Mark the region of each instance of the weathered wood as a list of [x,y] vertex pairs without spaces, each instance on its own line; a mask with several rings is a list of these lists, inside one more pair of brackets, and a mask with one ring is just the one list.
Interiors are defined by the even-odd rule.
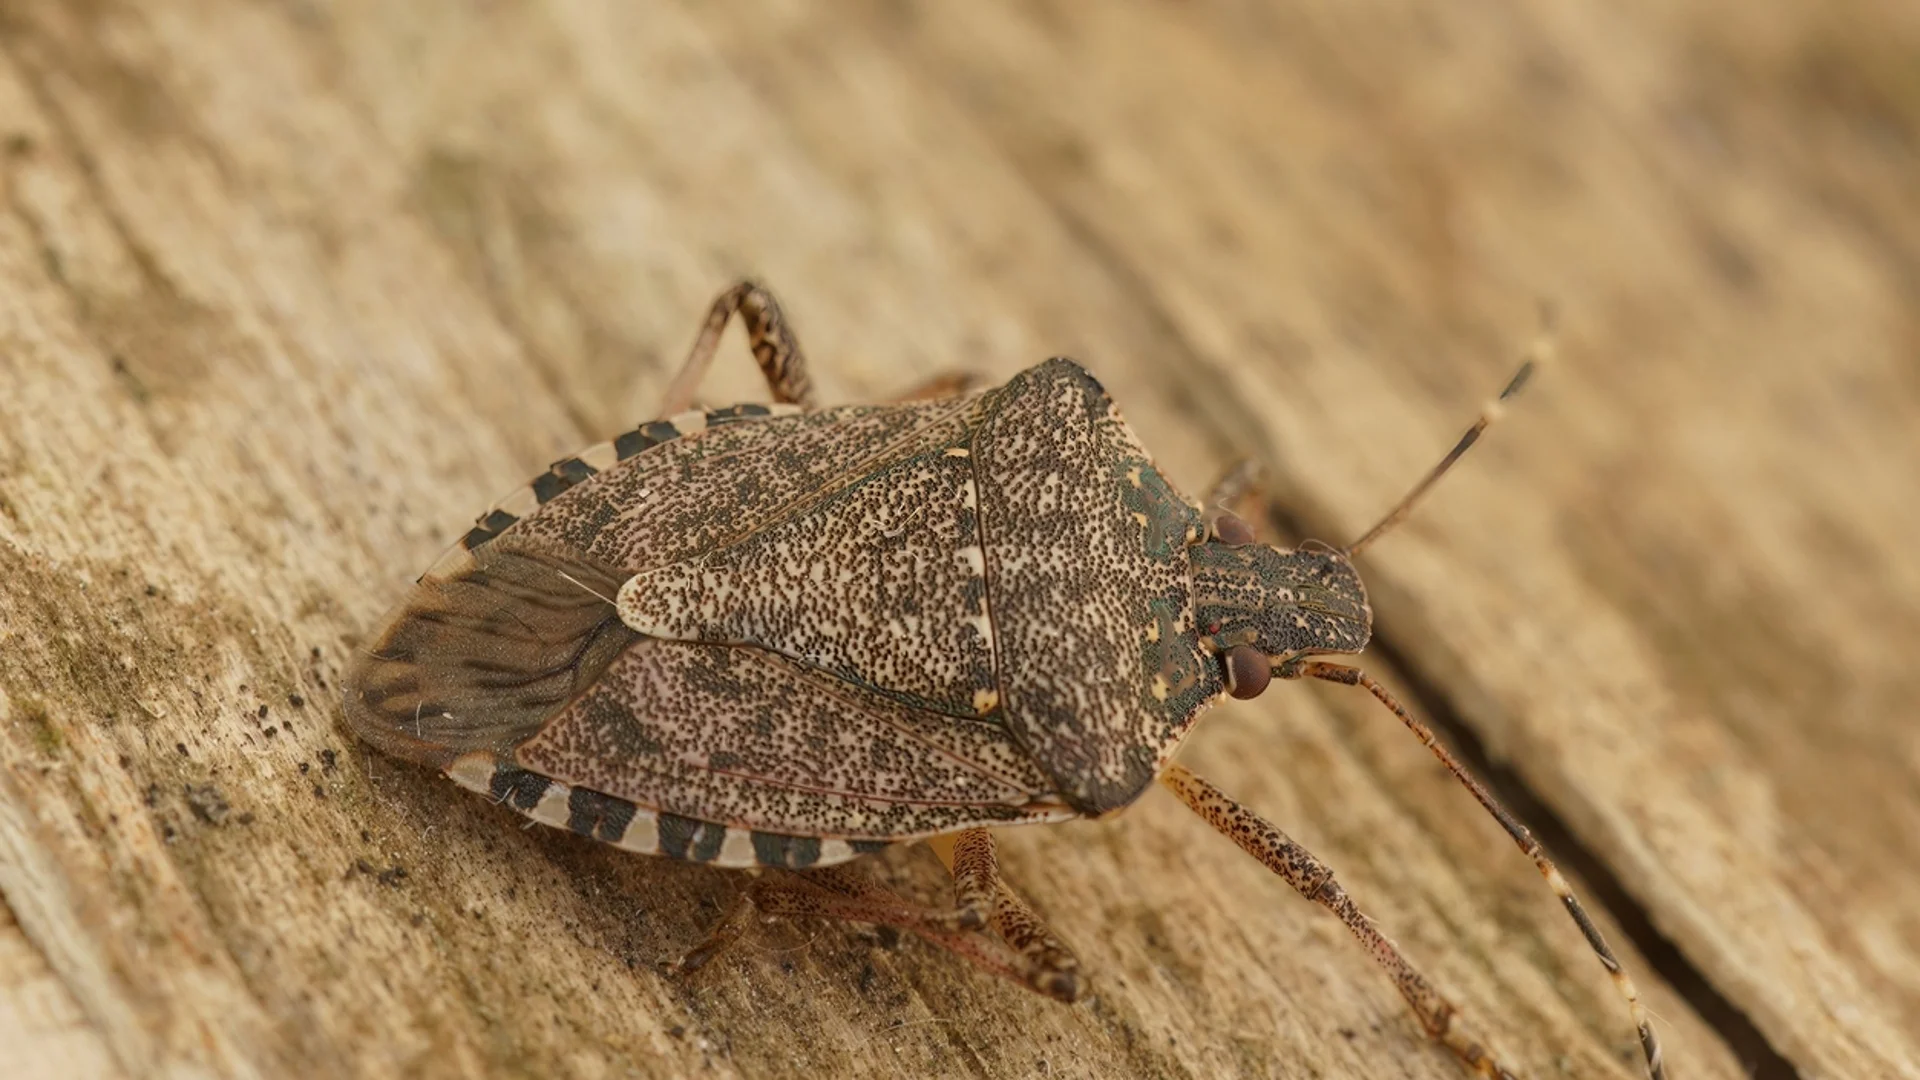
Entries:
[[[1382,626],[1370,667],[1487,751],[1585,878],[1599,874],[1677,989],[1609,922],[1662,1025],[1675,1076],[1920,1077],[1920,750],[1916,750],[1920,307],[1920,18],[1911,6],[1843,0],[1792,14],[1709,0],[1637,11],[1384,5],[831,5],[7,2],[0,9],[0,891],[0,1043],[25,1075],[1045,1075],[1460,1076],[1340,929],[1159,792],[1116,820],[1001,835],[1008,871],[1087,963],[1097,998],[1072,1009],[988,981],[913,941],[845,927],[772,927],[686,985],[651,970],[699,938],[739,885],[725,873],[640,859],[549,831],[346,741],[336,675],[382,610],[486,502],[554,459],[646,415],[716,288],[749,271],[778,286],[832,401],[881,396],[958,365],[1001,377],[1054,352],[1089,362],[1172,473],[1194,490],[1238,453],[1269,461],[1291,524],[1348,540],[1424,469],[1504,375],[1541,296],[1560,302],[1568,357],[1414,519],[1363,558]],[[1633,1076],[1631,1031],[1601,972],[1527,865],[1390,717],[1358,693],[1284,686],[1204,720],[1182,759],[1304,841],[1528,1076]],[[876,867],[903,890],[939,895],[935,860],[911,851]],[[759,396],[736,342],[707,386],[712,400]]]

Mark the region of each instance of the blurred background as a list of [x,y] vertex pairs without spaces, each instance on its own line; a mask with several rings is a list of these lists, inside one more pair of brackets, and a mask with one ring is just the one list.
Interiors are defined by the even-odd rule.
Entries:
[[[772,286],[798,329],[827,401],[873,400],[955,368],[1000,379],[1056,353],[1089,364],[1187,492],[1249,455],[1273,474],[1275,536],[1350,541],[1430,465],[1510,372],[1545,300],[1561,313],[1561,358],[1409,522],[1363,558],[1380,625],[1365,663],[1437,724],[1560,855],[1650,999],[1675,1077],[1920,1077],[1920,562],[1920,4],[1883,2],[1455,5],[1243,2],[730,3],[3,0],[0,35],[0,1036],[29,1076],[1462,1076],[1339,927],[1158,792],[1117,820],[1003,835],[1008,870],[1090,968],[1096,999],[1072,1010],[987,981],[913,941],[854,927],[770,926],[692,985],[652,971],[697,940],[740,886],[725,872],[635,858],[541,828],[351,743],[339,720],[336,677],[382,612],[480,510],[550,462],[648,417],[713,295],[744,274]],[[1285,686],[1204,720],[1181,758],[1310,846],[1524,1076],[1637,1076],[1626,1010],[1531,868],[1390,716],[1344,689]],[[730,341],[707,388],[712,403],[765,397],[743,348]],[[945,881],[932,857],[909,850],[874,871],[929,900]]]

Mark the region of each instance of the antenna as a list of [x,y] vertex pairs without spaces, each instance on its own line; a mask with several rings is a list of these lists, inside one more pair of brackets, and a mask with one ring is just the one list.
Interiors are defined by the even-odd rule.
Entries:
[[1557,318],[1550,304],[1542,303],[1540,310],[1540,326],[1519,367],[1496,398],[1485,403],[1478,419],[1463,434],[1452,448],[1390,511],[1362,536],[1344,549],[1343,554],[1351,560],[1383,534],[1403,520],[1426,493],[1505,412],[1505,403],[1520,393],[1537,368],[1547,365],[1555,355]]

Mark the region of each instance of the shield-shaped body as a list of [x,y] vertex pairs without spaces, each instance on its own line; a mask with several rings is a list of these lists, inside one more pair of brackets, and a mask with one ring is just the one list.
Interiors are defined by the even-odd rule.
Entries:
[[541,820],[630,848],[729,865],[823,866],[887,843],[967,828],[1101,814],[1131,803],[1152,780],[1201,709],[1223,691],[1219,664],[1195,634],[1188,551],[1204,534],[1200,513],[1165,482],[1098,382],[1077,364],[1055,359],[982,394],[937,401],[814,411],[750,405],[651,423],[564,462],[490,514],[431,570],[370,645],[347,687],[348,720],[360,735],[391,753],[433,765]]
[[[1612,977],[1635,1020],[1651,1077],[1663,1077],[1660,1049],[1631,981],[1540,844],[1450,756],[1427,728],[1359,668],[1314,659],[1363,649],[1372,614],[1351,557],[1393,522],[1493,421],[1491,408],[1382,523],[1347,547],[1270,548],[1228,513],[1211,525],[1162,478],[1099,384],[1077,364],[1055,359],[982,394],[919,403],[812,411],[753,405],[657,420],[561,462],[490,512],[418,582],[348,675],[345,715],[357,734],[392,754],[426,763],[540,821],[636,851],[742,867],[820,868],[899,841],[952,833],[956,910],[926,911],[821,874],[745,894],[762,911],[873,921],[910,929],[992,971],[1068,1002],[1080,996],[1077,962],[998,876],[986,827],[1101,815],[1132,803],[1157,776],[1190,808],[1347,925],[1388,972],[1428,1030],[1483,1076],[1510,1076],[1457,1021],[1457,1012],[1355,906],[1311,852],[1169,757],[1204,706],[1225,692],[1254,697],[1273,679],[1313,678],[1365,687],[1423,741],[1533,859]],[[734,309],[746,314],[758,361],[777,394],[805,401],[805,376],[770,298],[746,284],[722,295],[681,378],[694,382]],[[696,968],[739,926],[739,906],[679,968]],[[964,936],[989,924],[998,943]],[[1501,396],[1525,384],[1530,358]]]

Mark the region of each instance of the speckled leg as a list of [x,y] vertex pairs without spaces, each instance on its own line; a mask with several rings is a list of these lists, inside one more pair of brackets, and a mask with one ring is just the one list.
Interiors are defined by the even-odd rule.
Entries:
[[750,924],[755,907],[747,891],[738,896],[706,938],[678,959],[662,965],[670,975],[687,975],[699,970],[739,940]]
[[[981,911],[965,909],[942,910],[916,905],[847,867],[801,872],[777,871],[757,879],[738,897],[707,937],[678,961],[667,965],[669,971],[683,975],[698,970],[738,940],[752,921],[752,913],[781,918],[816,918],[886,925],[912,931],[948,948],[985,924]],[[995,972],[1016,978],[1010,965],[1002,964]]]
[[817,407],[804,356],[772,294],[752,281],[739,282],[715,300],[696,340],[680,370],[664,394],[658,416],[669,416],[691,407],[701,381],[713,359],[726,326],[736,312],[741,316],[748,333],[751,350],[776,401],[812,408]]
[[1232,544],[1250,543],[1257,539],[1257,531],[1253,523],[1263,522],[1266,517],[1264,490],[1266,470],[1256,461],[1250,458],[1239,461],[1216,481],[1206,498],[1203,511],[1207,522],[1209,535],[1213,539]]
[[852,867],[832,867],[816,870],[771,874],[757,880],[747,893],[754,905],[765,914],[791,918],[812,917],[888,925],[911,931],[961,932],[980,929],[985,921],[980,911],[966,908],[938,909],[916,904],[898,896]]
[[1453,1005],[1445,999],[1354,904],[1326,865],[1271,824],[1177,762],[1162,772],[1159,780],[1207,822],[1283,878],[1302,895],[1336,914],[1388,974],[1430,1035],[1450,1049],[1477,1074],[1497,1080],[1513,1080],[1513,1074],[1497,1064],[1479,1042],[1463,1029]]
[[1078,960],[1051,932],[1037,914],[1011,888],[1000,874],[993,838],[985,828],[973,828],[959,834],[952,846],[950,868],[954,878],[957,904],[961,909],[986,910],[991,928],[1021,957],[1022,982],[1051,997],[1068,1002],[1079,1000],[1081,989]]
[[[1000,877],[990,835],[985,829],[972,829],[960,834],[954,846],[957,907],[951,911],[918,908],[849,867],[807,872],[809,882],[825,874],[835,891],[907,915],[904,921],[885,923],[902,927],[985,968],[1037,992],[1069,1003],[1079,999],[1078,963],[1025,902]],[[982,910],[997,939],[981,933],[952,929],[950,919],[958,914],[960,925],[979,929]]]

